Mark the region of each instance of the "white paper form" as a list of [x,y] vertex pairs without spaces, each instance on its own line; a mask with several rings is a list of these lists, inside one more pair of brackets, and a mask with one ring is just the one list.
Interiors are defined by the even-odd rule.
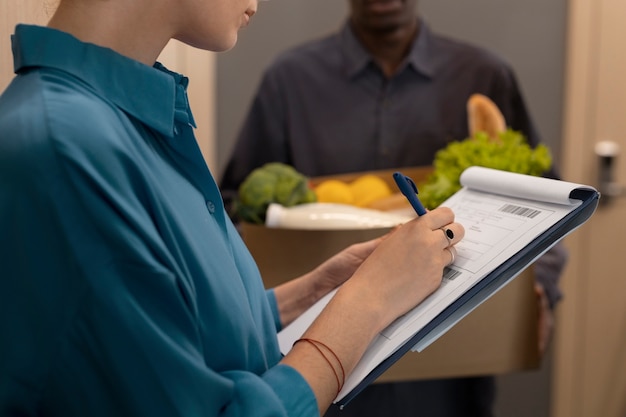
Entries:
[[[457,255],[454,265],[446,269],[441,286],[418,306],[394,322],[380,333],[370,345],[345,384],[336,400],[340,400],[348,393],[381,362],[392,354],[447,307],[489,273],[533,241],[537,236],[564,217],[581,203],[569,198],[571,190],[585,186],[475,167],[465,171],[461,178],[462,189],[441,205],[453,208],[457,221],[465,227],[466,234],[463,240],[456,245]],[[333,292],[279,334],[282,352],[286,353],[332,297]],[[420,351],[446,331],[440,333],[422,342],[415,348]]]

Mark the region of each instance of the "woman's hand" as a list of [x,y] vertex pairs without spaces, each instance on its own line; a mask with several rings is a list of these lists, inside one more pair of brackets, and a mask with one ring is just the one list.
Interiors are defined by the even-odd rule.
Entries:
[[297,369],[309,383],[316,396],[321,410],[325,410],[335,397],[341,380],[345,380],[376,335],[398,317],[404,314],[421,302],[440,286],[444,267],[450,264],[454,257],[454,245],[462,239],[465,232],[462,225],[454,222],[454,213],[448,208],[438,208],[397,228],[383,238],[368,242],[360,247],[353,247],[331,259],[317,269],[318,274],[323,272],[328,286],[341,284],[353,270],[352,277],[346,280],[325,308],[302,337],[313,343],[297,343],[281,362]]
[[313,270],[302,276],[287,282],[275,288],[275,293],[282,323],[284,327],[296,318],[314,303],[351,277],[357,269],[379,244],[383,237],[364,242],[353,244],[330,258]]
[[[413,308],[440,286],[443,269],[453,261],[455,250],[453,246],[463,238],[465,232],[462,225],[454,222],[454,213],[448,208],[443,207],[434,210],[398,228],[379,243],[377,247],[340,291],[348,293],[354,291],[353,297],[366,301],[370,309],[378,308],[382,313],[379,331],[398,317]],[[446,229],[452,237],[447,236]]]
[[377,248],[380,243],[387,235],[361,243],[353,244],[332,257],[320,265],[311,273],[315,275],[316,283],[322,292],[327,293],[343,283],[349,279],[371,253]]

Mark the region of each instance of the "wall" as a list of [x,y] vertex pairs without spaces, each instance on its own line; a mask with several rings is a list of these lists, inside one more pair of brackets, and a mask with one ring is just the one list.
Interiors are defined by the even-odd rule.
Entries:
[[[435,31],[487,47],[507,59],[515,69],[526,101],[544,139],[551,148],[558,164],[560,155],[567,0],[527,0],[523,2],[508,0],[422,0],[419,7],[421,12]],[[261,3],[253,24],[241,33],[238,45],[231,51],[217,55],[217,160],[220,174],[232,149],[239,127],[246,112],[263,70],[277,53],[301,41],[317,37],[336,29],[343,21],[347,8],[347,0],[274,0]],[[536,371],[498,377],[499,398],[496,407],[500,416],[515,417],[543,417],[549,415],[551,354],[549,353],[541,368]]]

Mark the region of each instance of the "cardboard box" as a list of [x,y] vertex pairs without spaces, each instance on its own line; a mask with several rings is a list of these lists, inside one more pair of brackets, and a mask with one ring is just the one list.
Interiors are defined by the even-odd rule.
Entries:
[[[538,352],[538,309],[533,287],[534,279],[531,268],[527,270],[472,312],[443,336],[422,352],[409,352],[381,376],[377,381],[396,381],[500,374],[538,368],[541,359]],[[271,229],[260,225],[242,224],[241,229],[243,237],[258,265],[266,286],[272,287],[309,271],[339,251],[353,243],[377,237],[390,230],[386,228],[355,230],[315,230]],[[398,169],[418,182],[432,170],[428,167]],[[373,172],[392,183],[391,170]],[[348,181],[361,174],[348,174],[334,177]],[[314,183],[318,182],[326,178],[313,178]]]

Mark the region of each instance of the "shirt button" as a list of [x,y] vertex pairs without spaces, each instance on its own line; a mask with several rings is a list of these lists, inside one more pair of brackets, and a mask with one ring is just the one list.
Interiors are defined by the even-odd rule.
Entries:
[[207,200],[206,205],[210,213],[213,214],[215,213],[215,205],[212,201],[208,201]]

